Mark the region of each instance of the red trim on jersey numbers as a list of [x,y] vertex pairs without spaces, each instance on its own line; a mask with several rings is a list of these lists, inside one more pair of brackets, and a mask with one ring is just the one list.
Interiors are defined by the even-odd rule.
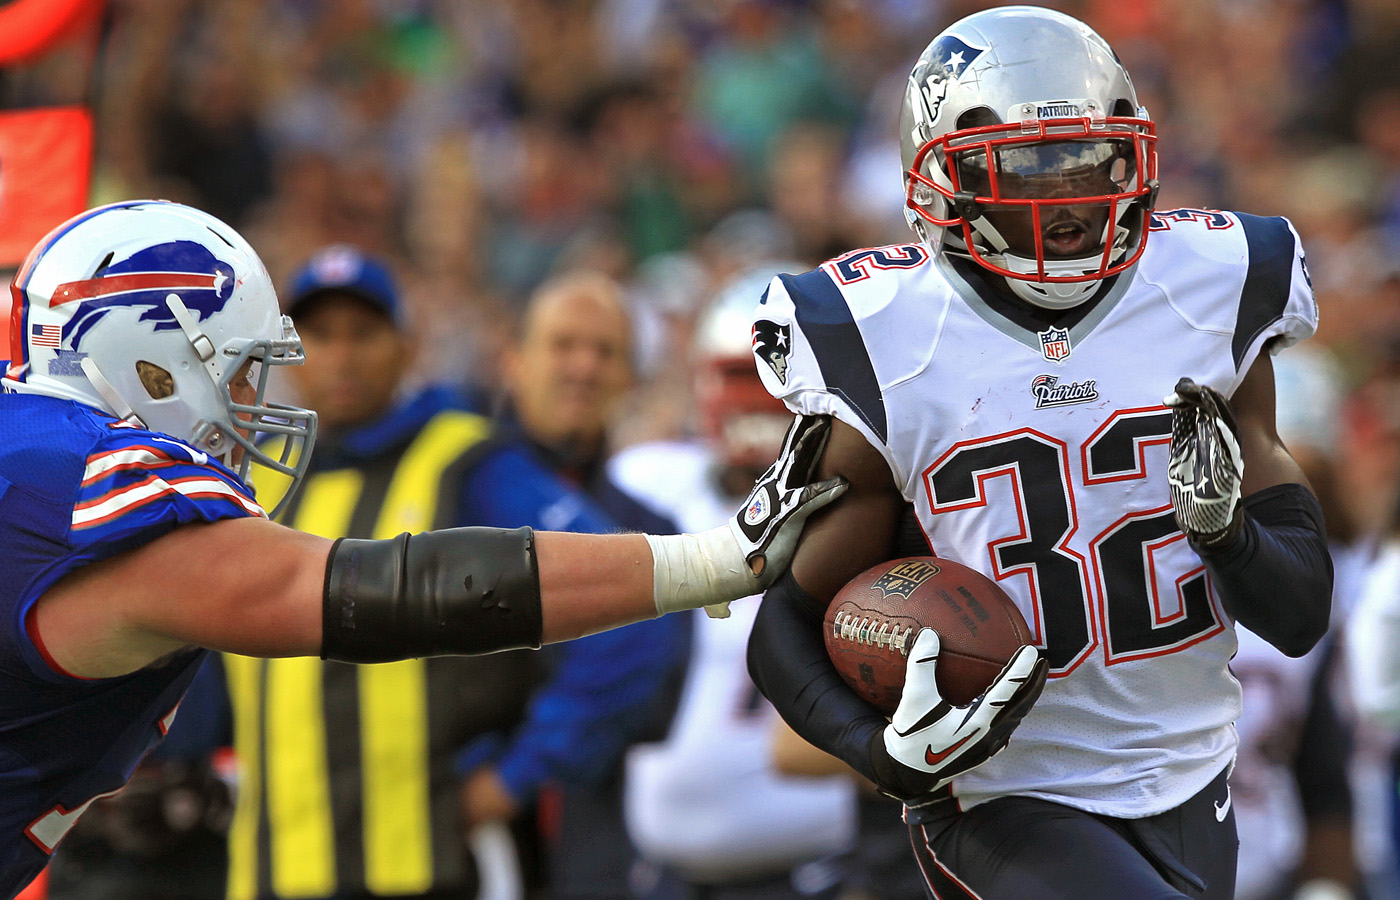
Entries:
[[114,790],[94,796],[71,811],[60,804],[55,806],[32,822],[24,830],[25,835],[46,855],[51,855],[57,846],[77,822],[78,818],[98,799],[115,795],[118,791]]
[[1098,629],[1091,604],[1047,603],[1044,598],[1088,597],[1089,562],[1068,545],[1079,526],[1070,479],[1068,447],[1062,441],[1028,428],[956,443],[923,472],[922,481],[932,514],[938,515],[987,506],[988,481],[1006,476],[1017,513],[1018,532],[988,541],[992,577],[1001,582],[1014,575],[1024,575],[1031,603],[1028,619],[1037,646],[1046,650],[1052,678],[1065,676],[1083,662],[1098,643]]
[[[1104,622],[1104,660],[1106,666],[1173,654],[1224,632],[1226,621],[1202,565],[1195,565],[1166,586],[1158,574],[1158,559],[1163,555],[1185,553],[1194,556],[1176,523],[1171,504],[1159,508],[1125,515],[1104,530],[1090,543],[1100,620]],[[1103,574],[1102,557],[1120,552],[1131,552],[1137,548],[1146,562],[1143,582],[1127,578],[1109,585]],[[1119,541],[1124,548],[1113,547]]]
[[1151,212],[1149,219],[1149,231],[1164,231],[1171,230],[1173,224],[1191,222],[1204,224],[1208,230],[1225,230],[1234,226],[1235,221],[1223,212],[1216,210],[1189,208]]
[[[1166,407],[1141,407],[1113,412],[1079,449],[1083,485],[1077,487],[1071,478],[1068,445],[1029,428],[956,443],[923,472],[922,481],[933,517],[988,505],[989,481],[1007,475],[1016,515],[1017,531],[1009,535],[980,534],[990,552],[990,571],[999,582],[1013,574],[1025,574],[1032,608],[1028,620],[1050,666],[1050,677],[1062,677],[1088,658],[1094,648],[1103,644],[1105,665],[1177,652],[1223,632],[1228,623],[1198,559],[1182,560],[1186,545],[1169,504],[1125,514],[1088,543],[1088,559],[1067,545],[1080,526],[1075,493],[1101,484],[1147,478],[1147,447],[1169,443],[1171,423]],[[1169,555],[1188,570],[1171,584],[1159,583],[1158,564]]]
[[887,270],[916,268],[929,260],[928,250],[919,244],[896,244],[853,250],[825,263],[841,284],[847,285],[866,280],[872,276],[872,269]]
[[[1170,444],[1170,410],[1164,405],[1116,411],[1087,439],[1081,449],[1082,476],[1085,485],[1091,485],[1145,478],[1147,469],[1146,454],[1147,447]],[[1113,432],[1129,430],[1133,457],[1130,461],[1113,452],[1121,450]],[[1120,424],[1126,419],[1142,420],[1126,425]],[[1132,468],[1125,468],[1124,463],[1131,463]]]

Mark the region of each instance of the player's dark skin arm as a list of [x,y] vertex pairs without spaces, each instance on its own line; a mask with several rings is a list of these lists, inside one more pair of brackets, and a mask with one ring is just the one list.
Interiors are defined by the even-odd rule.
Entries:
[[1277,433],[1275,414],[1275,388],[1272,361],[1268,352],[1259,355],[1230,401],[1239,429],[1238,437],[1245,467],[1241,493],[1245,497],[1269,487],[1281,484],[1296,483],[1312,489],[1303,471],[1289,454]]
[[[813,516],[806,525],[790,572],[765,596],[749,640],[749,668],[756,685],[769,698],[791,728],[806,741],[840,759],[868,780],[877,781],[878,741],[886,720],[852,691],[837,675],[827,656],[822,637],[822,618],[827,604],[843,584],[868,567],[891,556],[904,499],[895,487],[887,463],[858,431],[836,420],[819,469],[823,477],[840,474],[850,485],[841,503]],[[917,784],[908,793],[918,793]]]
[[1311,494],[1311,485],[1278,436],[1275,421],[1275,393],[1272,362],[1268,352],[1261,353],[1230,400],[1235,417],[1244,470],[1241,488],[1244,527],[1240,536],[1227,547],[1210,550],[1196,545],[1228,614],[1287,655],[1300,657],[1318,642],[1329,625],[1333,567],[1326,548],[1321,509]]
[[839,421],[834,421],[829,442],[819,468],[822,478],[839,475],[847,479],[849,486],[842,503],[817,514],[808,522],[792,564],[792,571],[799,585],[824,608],[836,592],[853,577],[873,565],[889,558],[905,501],[893,482],[889,466],[877,450],[855,429]]
[[[784,591],[782,581],[764,602],[750,645],[750,668],[756,681],[796,733],[870,777],[872,758],[870,732],[878,723],[868,717],[874,712],[836,679],[820,640],[800,640],[798,630],[804,627],[819,635],[821,617],[832,596],[855,574],[890,556],[904,500],[894,484],[887,463],[856,429],[835,421],[820,469],[821,476],[842,475],[851,485],[841,503],[818,514],[808,521],[790,571],[799,591]],[[1246,461],[1244,487],[1246,495],[1280,484],[1308,482],[1278,437],[1274,417],[1274,388],[1271,362],[1265,353],[1252,367],[1233,399],[1242,453]]]

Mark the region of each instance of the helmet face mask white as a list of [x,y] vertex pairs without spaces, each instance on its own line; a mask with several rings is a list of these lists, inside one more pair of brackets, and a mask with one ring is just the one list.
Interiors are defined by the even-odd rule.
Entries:
[[[301,364],[303,347],[289,318],[281,315],[272,282],[252,247],[228,225],[193,208],[162,201],[131,201],[90,210],[61,225],[35,247],[14,277],[11,319],[11,366],[0,383],[10,392],[39,394],[82,403],[146,428],[174,436],[234,469],[245,482],[254,461],[299,482],[308,464],[317,421],[314,412],[265,399],[272,366]],[[282,434],[276,458],[259,448],[259,437]]]
[[1154,124],[1138,104],[1130,78],[1107,44],[1086,25],[1062,13],[1034,7],[1003,7],[972,15],[952,25],[929,44],[911,73],[899,124],[906,185],[906,219],[933,251],[963,257],[1004,278],[1011,291],[1024,301],[1050,309],[1069,309],[1092,296],[1102,279],[1126,270],[1140,258],[1148,235],[1147,220],[1157,197],[1157,169]]

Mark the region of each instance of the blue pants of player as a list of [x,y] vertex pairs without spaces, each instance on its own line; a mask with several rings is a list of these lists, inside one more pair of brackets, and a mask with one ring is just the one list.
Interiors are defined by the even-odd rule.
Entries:
[[1155,816],[1129,820],[1096,815],[1038,799],[1015,797],[1000,798],[960,813],[952,802],[920,810],[922,822],[909,824],[914,851],[934,900],[1232,900],[1234,893],[1238,841],[1233,810],[1228,801],[1227,773],[1222,772],[1207,788],[1177,808]]

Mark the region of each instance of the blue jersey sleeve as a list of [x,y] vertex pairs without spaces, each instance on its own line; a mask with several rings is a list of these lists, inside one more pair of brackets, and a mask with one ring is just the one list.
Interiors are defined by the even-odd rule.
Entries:
[[[250,490],[231,471],[199,451],[171,437],[133,427],[70,403],[56,408],[53,400],[47,407],[16,411],[32,428],[4,449],[5,468],[19,477],[20,485],[6,529],[14,577],[0,592],[12,656],[0,651],[0,662],[20,665],[43,680],[64,680],[26,625],[28,612],[41,595],[69,572],[146,544],[184,524],[263,515]],[[51,432],[45,442],[42,428]]]
[[91,546],[124,541],[151,529],[195,522],[211,522],[227,517],[264,516],[248,487],[232,472],[203,453],[175,439],[144,431],[115,428],[89,452],[75,499],[71,524],[71,539],[75,546]]

